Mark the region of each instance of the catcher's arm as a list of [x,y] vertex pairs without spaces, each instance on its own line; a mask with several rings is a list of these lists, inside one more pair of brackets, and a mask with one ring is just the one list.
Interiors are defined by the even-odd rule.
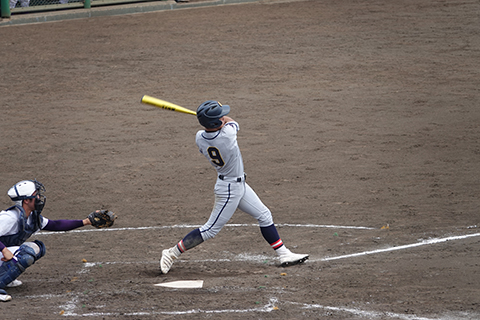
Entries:
[[87,219],[83,219],[83,224],[84,226],[89,225],[91,225],[91,220],[90,222],[89,218],[85,218]]
[[49,219],[43,230],[54,231],[69,231],[78,228],[82,227],[90,223],[87,218],[86,220],[69,220],[65,219],[57,220],[51,220]]

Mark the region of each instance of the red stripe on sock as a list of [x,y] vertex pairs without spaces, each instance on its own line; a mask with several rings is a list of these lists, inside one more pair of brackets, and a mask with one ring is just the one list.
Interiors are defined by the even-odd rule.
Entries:
[[283,245],[283,242],[280,238],[279,240],[275,242],[272,245],[271,243],[272,248],[276,250],[277,249]]
[[186,249],[183,243],[183,240],[181,240],[177,245],[177,246],[181,253],[183,253],[187,250]]

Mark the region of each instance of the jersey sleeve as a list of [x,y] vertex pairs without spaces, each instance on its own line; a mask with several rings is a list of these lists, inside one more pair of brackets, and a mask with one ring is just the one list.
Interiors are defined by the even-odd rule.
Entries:
[[83,221],[84,220],[72,220],[63,219],[59,220],[50,220],[44,228],[44,230],[53,231],[69,231],[74,229],[79,228],[84,226]]
[[41,221],[41,230],[42,228],[43,230],[48,223],[49,221],[50,220],[42,216],[40,216],[41,218],[40,217]]
[[199,150],[200,153],[204,154],[204,152],[200,144],[201,136],[202,132],[203,132],[205,131],[201,130],[196,133],[195,141]]
[[8,214],[4,211],[0,214],[0,236],[8,235],[12,234],[17,231],[16,227],[17,221],[16,217]]
[[229,121],[231,122],[227,122],[225,125],[226,128],[233,128],[235,131],[235,133],[239,131],[240,130],[239,125],[236,121]]

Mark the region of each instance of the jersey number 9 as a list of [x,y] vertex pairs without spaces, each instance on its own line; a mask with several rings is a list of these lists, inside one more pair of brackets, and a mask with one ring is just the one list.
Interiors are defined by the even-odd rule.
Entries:
[[212,162],[216,165],[221,167],[225,165],[225,163],[221,156],[220,152],[219,151],[216,147],[209,147],[207,150],[207,151]]

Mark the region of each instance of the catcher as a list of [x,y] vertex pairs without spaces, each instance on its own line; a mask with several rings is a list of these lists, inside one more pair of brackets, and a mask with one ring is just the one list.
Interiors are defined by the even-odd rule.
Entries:
[[113,212],[106,210],[97,210],[89,214],[88,217],[82,220],[50,220],[40,215],[43,209],[46,201],[44,185],[35,180],[25,180],[19,182],[9,189],[8,195],[16,204],[0,213],[0,301],[8,301],[13,298],[5,292],[5,288],[18,286],[23,283],[16,279],[29,267],[39,259],[45,255],[46,249],[44,243],[38,240],[31,242],[25,242],[30,236],[40,230],[59,231],[67,231],[88,225],[91,225],[97,228],[109,227],[113,225],[116,216]]

